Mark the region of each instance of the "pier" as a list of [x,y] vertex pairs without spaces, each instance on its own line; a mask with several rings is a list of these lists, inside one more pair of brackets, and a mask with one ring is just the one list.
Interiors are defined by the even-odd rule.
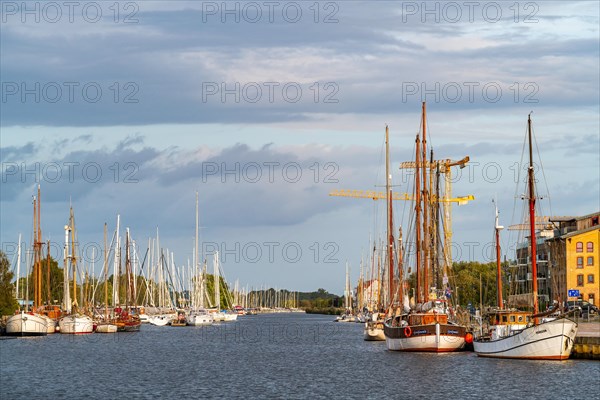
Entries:
[[577,359],[591,359],[600,360],[600,323],[596,322],[579,322],[578,331],[575,339],[575,343],[570,358]]

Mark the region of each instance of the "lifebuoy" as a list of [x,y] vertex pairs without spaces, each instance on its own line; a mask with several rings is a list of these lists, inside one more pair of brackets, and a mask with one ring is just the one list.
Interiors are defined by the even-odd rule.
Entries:
[[473,335],[469,332],[468,334],[467,332],[465,336],[464,339],[465,337],[465,341],[468,345],[469,344],[473,343]]
[[404,333],[406,337],[410,337],[412,334],[412,328],[411,330],[410,326],[407,326],[406,328],[405,326]]

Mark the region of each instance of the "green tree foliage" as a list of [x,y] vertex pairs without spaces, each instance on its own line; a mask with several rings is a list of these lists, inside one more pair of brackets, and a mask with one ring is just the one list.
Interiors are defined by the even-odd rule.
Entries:
[[0,315],[11,315],[18,308],[18,304],[14,296],[14,284],[11,282],[13,278],[13,274],[10,270],[10,263],[5,253],[0,250]]
[[[497,305],[497,267],[495,262],[486,263],[472,262],[458,262],[453,264],[453,279],[451,280],[458,289],[458,293],[460,304],[465,305],[469,303],[475,306],[480,305],[480,299],[484,306],[493,305]],[[503,272],[503,298],[507,299],[508,289],[505,274]],[[505,264],[503,270],[508,266]]]
[[[59,268],[58,263],[55,259],[50,256],[46,256],[41,260],[42,284],[42,300],[46,305],[48,301],[48,284],[50,289],[50,304],[60,304],[62,300],[64,291],[63,286],[64,275],[63,274],[63,268]],[[18,282],[19,286],[19,292],[24,294],[27,287],[28,287],[28,295],[30,300],[33,300],[34,296],[33,277],[33,271],[31,270],[27,278],[21,277]],[[48,283],[48,267],[50,271]],[[27,280],[29,280],[29,284],[27,284]]]
[[[495,262],[485,263],[473,262],[455,262],[450,273],[450,284],[454,303],[458,300],[461,305],[465,306],[469,303],[475,307],[478,307],[481,301],[484,306],[497,306],[497,267]],[[503,272],[503,299],[507,300],[508,288],[506,274],[507,273]],[[416,284],[416,274],[412,273],[408,278],[409,287],[414,288]],[[502,270],[505,271],[508,267],[508,263],[503,263]]]

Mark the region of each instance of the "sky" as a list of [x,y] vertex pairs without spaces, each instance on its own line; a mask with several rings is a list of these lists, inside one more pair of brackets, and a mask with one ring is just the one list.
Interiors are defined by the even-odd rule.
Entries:
[[[45,240],[51,240],[53,255],[62,262],[63,229],[73,205],[84,263],[100,271],[104,222],[112,236],[119,214],[122,234],[127,226],[142,255],[157,235],[179,267],[194,261],[195,193],[199,192],[200,250],[212,269],[212,253],[218,249],[227,281],[250,287],[275,287],[309,292],[320,288],[342,295],[347,262],[354,281],[358,278],[361,257],[367,258],[371,241],[380,239],[385,228],[385,204],[370,200],[330,197],[328,192],[339,189],[384,190],[384,126],[389,126],[394,191],[411,192],[411,176],[399,169],[400,162],[413,160],[415,135],[420,129],[421,101],[427,101],[428,142],[437,158],[458,160],[470,156],[468,167],[454,171],[453,195],[475,195],[471,203],[453,208],[453,256],[456,261],[490,261],[495,197],[503,226],[520,223],[522,209],[523,149],[528,114],[532,112],[539,183],[543,215],[584,215],[600,210],[600,64],[599,4],[594,1],[552,2],[237,1],[1,2],[0,34],[0,154],[2,166],[0,209],[2,248],[13,262],[19,233],[26,248],[31,245],[32,198],[39,183],[42,193],[42,232]],[[395,203],[395,224],[408,229],[411,203]],[[517,238],[504,231],[503,247],[508,258]]]

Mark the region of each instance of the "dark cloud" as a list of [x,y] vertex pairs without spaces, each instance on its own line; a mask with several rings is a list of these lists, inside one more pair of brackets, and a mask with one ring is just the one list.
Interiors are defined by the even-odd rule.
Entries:
[[[444,15],[438,22],[430,16],[423,21],[421,12],[402,17],[406,5],[379,1],[376,8],[361,2],[333,2],[338,9],[321,10],[318,23],[314,22],[314,11],[303,3],[303,17],[299,23],[288,23],[280,14],[271,23],[265,17],[257,23],[240,22],[222,23],[221,12],[203,15],[201,6],[192,4],[189,9],[159,10],[141,4],[136,24],[114,24],[109,18],[97,24],[69,24],[53,31],[43,24],[28,32],[20,21],[5,24],[2,37],[3,57],[1,63],[4,86],[2,125],[97,126],[180,123],[262,123],[306,120],[311,113],[345,114],[406,112],[420,103],[424,89],[435,91],[427,99],[445,109],[489,110],[521,104],[529,94],[542,106],[559,106],[569,108],[597,103],[598,75],[590,72],[598,67],[598,38],[536,37],[534,28],[546,27],[552,12],[540,6],[537,24],[515,23],[508,5],[503,5],[504,17],[494,24],[479,17],[473,22],[450,23]],[[268,81],[284,83],[300,81],[303,94],[298,103],[286,101],[278,90],[275,102],[267,101],[266,87],[260,102],[251,103],[242,91],[243,85],[253,82],[262,85]],[[221,92],[203,99],[204,83],[239,83],[238,102],[232,94],[222,101]],[[323,97],[334,92],[320,87],[320,101],[313,100],[315,82],[336,84],[335,103],[324,104]],[[503,93],[498,97],[491,91],[491,100],[481,92],[489,82],[500,87]],[[477,82],[476,97],[471,100],[464,82]],[[419,94],[407,96],[407,83],[419,85]],[[337,23],[321,23],[327,12],[334,12]],[[440,47],[440,40],[454,40],[452,45]],[[519,97],[515,100],[515,81],[519,84]],[[34,94],[22,95],[23,89],[33,90]],[[458,84],[461,94],[456,95],[453,84]],[[522,87],[531,82],[535,87]]]

